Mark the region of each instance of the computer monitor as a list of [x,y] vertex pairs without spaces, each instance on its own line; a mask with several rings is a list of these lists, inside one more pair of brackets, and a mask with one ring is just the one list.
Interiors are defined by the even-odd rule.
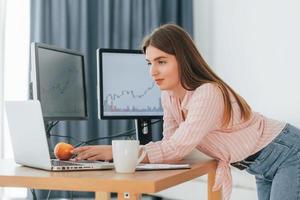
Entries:
[[88,115],[87,109],[86,90],[85,76],[84,55],[79,52],[72,50],[60,48],[50,45],[39,43],[31,43],[31,57],[32,69],[31,73],[33,90],[33,99],[39,100],[41,104],[43,115],[45,121],[70,120],[78,120],[87,119]]
[[[163,110],[161,104],[161,93],[158,87],[156,86],[149,73],[149,68],[145,59],[145,55],[141,51],[137,50],[105,49],[97,49],[98,77],[98,94],[99,104],[99,119],[137,119],[137,129],[141,129],[146,123],[149,124],[150,119],[161,119],[163,115]],[[151,126],[147,126],[149,132],[151,132]],[[145,138],[145,131],[143,131],[142,137]]]

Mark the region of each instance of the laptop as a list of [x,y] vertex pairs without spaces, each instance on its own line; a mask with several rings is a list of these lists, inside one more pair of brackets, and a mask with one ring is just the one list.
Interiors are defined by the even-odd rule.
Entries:
[[28,101],[6,101],[5,104],[6,111],[8,124],[11,137],[12,145],[14,156],[15,162],[22,165],[37,168],[53,171],[64,171],[85,170],[108,169],[113,169],[113,163],[97,161],[62,161],[55,159],[50,159],[50,155],[43,119],[41,106],[39,100],[30,100]]

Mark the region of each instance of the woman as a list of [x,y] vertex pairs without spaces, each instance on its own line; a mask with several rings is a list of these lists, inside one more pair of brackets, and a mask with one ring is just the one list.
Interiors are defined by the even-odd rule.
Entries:
[[[232,184],[230,169],[230,163],[240,169],[245,169],[250,173],[255,175],[256,179],[259,200],[281,200],[285,199],[292,200],[300,199],[300,130],[288,124],[267,118],[251,110],[247,102],[223,81],[211,70],[198,51],[189,35],[179,26],[168,24],[155,29],[144,41],[143,50],[150,68],[151,75],[162,92],[162,102],[164,113],[163,137],[162,141],[148,143],[144,148],[147,154],[144,162],[156,163],[171,162],[183,159],[187,155],[195,148],[204,153],[218,160],[218,165],[214,190],[223,188],[223,199],[230,199]],[[108,160],[112,159],[111,146],[87,146],[73,150],[79,160],[83,159],[96,160],[101,159]]]

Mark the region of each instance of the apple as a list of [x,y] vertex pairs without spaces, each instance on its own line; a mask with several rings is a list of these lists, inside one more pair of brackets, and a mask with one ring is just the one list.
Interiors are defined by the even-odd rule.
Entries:
[[72,145],[64,142],[60,142],[56,144],[54,150],[55,157],[60,160],[68,160],[72,157],[72,153],[70,152],[75,148]]

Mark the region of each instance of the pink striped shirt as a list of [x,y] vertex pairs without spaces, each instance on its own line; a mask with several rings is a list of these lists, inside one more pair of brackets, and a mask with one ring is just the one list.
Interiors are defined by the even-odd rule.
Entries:
[[[230,198],[232,187],[232,181],[230,169],[230,163],[242,160],[260,150],[273,140],[281,131],[284,127],[285,123],[264,117],[258,113],[253,112],[250,120],[244,122],[240,117],[240,109],[235,99],[231,96],[231,101],[233,109],[232,124],[229,128],[221,128],[224,105],[221,91],[218,87],[210,83],[206,83],[199,87],[193,91],[187,91],[185,96],[181,104],[178,98],[174,96],[169,92],[162,92],[162,104],[164,111],[163,139],[161,141],[148,143],[145,147],[150,163],[164,163],[182,159],[187,155],[195,148],[204,153],[218,160],[218,164],[215,182],[213,190],[223,189],[223,199],[228,200]],[[182,111],[187,113],[186,119],[183,118]]]

